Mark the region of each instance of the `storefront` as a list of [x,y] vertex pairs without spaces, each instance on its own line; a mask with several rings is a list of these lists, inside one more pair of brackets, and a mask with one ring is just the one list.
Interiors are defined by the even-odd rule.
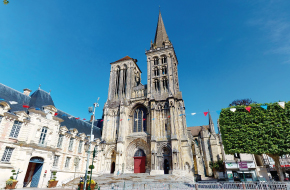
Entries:
[[256,170],[255,172],[256,167],[254,162],[252,161],[250,162],[226,162],[225,165],[228,179],[230,182],[239,181],[256,181],[257,179]]

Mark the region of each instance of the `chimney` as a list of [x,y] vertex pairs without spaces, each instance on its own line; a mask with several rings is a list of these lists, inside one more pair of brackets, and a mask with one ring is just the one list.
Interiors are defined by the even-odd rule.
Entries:
[[27,95],[28,97],[30,94],[31,90],[26,88],[27,89],[23,89],[23,94]]

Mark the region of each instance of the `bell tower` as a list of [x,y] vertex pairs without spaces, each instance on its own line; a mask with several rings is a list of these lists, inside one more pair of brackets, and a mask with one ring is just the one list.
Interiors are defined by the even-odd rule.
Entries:
[[173,46],[166,32],[163,20],[159,10],[159,14],[158,21],[155,36],[154,43],[151,42],[150,50],[147,50],[145,53],[147,57],[147,82],[148,86],[147,97],[150,99],[160,100],[164,100],[170,97],[174,97],[178,96],[182,99],[180,90],[179,92],[178,70],[177,68],[178,62]]

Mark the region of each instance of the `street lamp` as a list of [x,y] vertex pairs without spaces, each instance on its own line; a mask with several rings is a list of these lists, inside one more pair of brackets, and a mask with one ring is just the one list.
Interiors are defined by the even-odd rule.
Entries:
[[99,107],[98,100],[99,102],[99,97],[96,104],[95,102],[93,105],[93,109],[92,107],[88,107],[90,108],[88,109],[89,113],[93,113],[92,123],[91,128],[91,132],[89,141],[86,144],[88,145],[84,145],[87,153],[87,158],[86,171],[85,176],[84,187],[83,185],[84,189],[82,190],[86,190],[87,176],[89,164],[90,152],[91,147],[91,143],[93,140],[93,129],[95,117],[95,108],[98,107]]

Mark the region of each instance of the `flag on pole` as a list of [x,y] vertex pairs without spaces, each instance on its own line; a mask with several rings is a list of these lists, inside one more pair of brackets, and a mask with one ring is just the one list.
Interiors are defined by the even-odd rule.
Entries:
[[79,119],[81,118],[79,116],[78,118],[74,118],[78,120]]
[[236,108],[230,108],[230,111],[235,112],[236,110]]
[[23,108],[29,108],[29,106],[27,105],[23,105]]
[[208,112],[204,112],[204,115],[207,116]]
[[284,109],[285,109],[285,102],[278,102],[279,106]]
[[249,106],[245,108],[249,113],[251,109],[251,107],[250,106]]

